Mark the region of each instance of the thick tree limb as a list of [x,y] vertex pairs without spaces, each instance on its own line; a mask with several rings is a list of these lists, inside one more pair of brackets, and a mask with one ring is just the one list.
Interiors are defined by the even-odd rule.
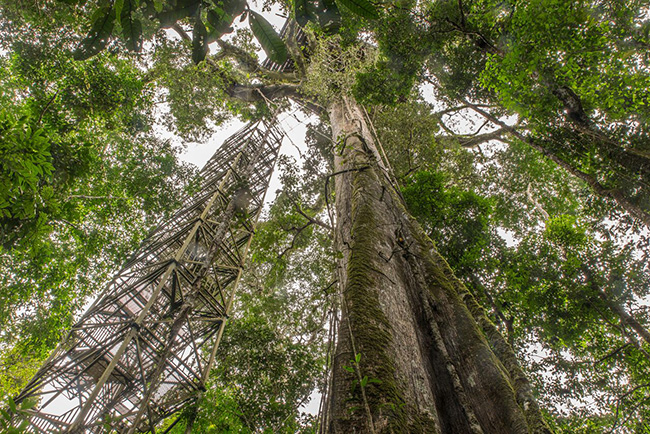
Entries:
[[[556,82],[551,71],[541,69],[537,72],[541,77],[540,82],[563,106],[565,119],[575,131],[583,134],[586,141],[592,144],[601,153],[603,157],[615,163],[629,173],[632,173],[631,177],[638,178],[635,182],[645,178],[640,184],[639,188],[650,188],[647,181],[650,177],[650,159],[645,155],[640,155],[611,139],[606,132],[602,131],[584,110],[581,98],[569,87],[564,84]],[[486,53],[495,54],[503,58],[505,53],[480,33],[474,31],[462,23],[458,24],[446,18],[449,23],[475,43],[478,49]],[[650,226],[650,214],[646,211],[632,203],[621,191],[617,190],[608,195],[613,198],[636,217],[641,219],[646,225]],[[593,176],[593,182],[587,181],[596,191],[598,183]],[[601,191],[605,191],[601,184]],[[571,129],[567,125],[566,129]]]
[[[433,116],[438,117],[466,109],[470,109],[473,107],[470,105],[463,105],[455,107],[454,107],[443,110],[433,113]],[[486,104],[476,104],[477,107],[490,108],[496,107],[497,106]]]
[[69,195],[67,198],[68,200],[71,199],[95,200],[127,200],[127,198],[125,197],[107,195],[109,196],[103,196],[81,195]]
[[310,216],[305,213],[298,204],[294,203],[294,208],[295,206],[296,211],[309,221],[310,223],[315,224],[329,231],[331,231],[334,229],[330,225],[317,218],[313,217]]
[[175,31],[181,38],[182,39],[187,41],[191,41],[192,39],[187,32],[183,29],[181,25],[177,23],[175,23],[175,24],[171,26],[171,29]]
[[[290,98],[306,109],[319,116],[323,111],[322,107],[307,99],[298,92],[299,86],[298,80],[295,74],[268,70],[264,68],[248,53],[236,46],[225,41],[217,40],[223,52],[217,54],[217,59],[228,56],[232,57],[238,61],[243,71],[256,74],[261,80],[281,81],[283,84],[243,85],[235,82],[222,71],[213,58],[209,57],[205,59],[215,70],[217,74],[221,75],[225,83],[231,83],[225,90],[227,95],[245,102],[273,101],[275,99]],[[176,23],[171,27],[183,40],[192,41],[191,36],[184,30],[180,24]]]
[[254,57],[244,50],[234,45],[220,39],[217,39],[216,43],[218,44],[222,51],[217,56],[224,57],[233,57],[238,61],[241,68],[247,72],[256,72],[263,69],[262,67]]

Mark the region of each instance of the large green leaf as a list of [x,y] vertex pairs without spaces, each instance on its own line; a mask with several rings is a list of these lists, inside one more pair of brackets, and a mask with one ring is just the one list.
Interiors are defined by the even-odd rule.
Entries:
[[339,0],[341,4],[355,14],[368,19],[375,19],[379,18],[379,13],[376,7],[371,3],[367,0]]
[[161,25],[161,27],[166,28],[173,26],[178,21],[184,18],[196,15],[197,12],[201,4],[201,0],[178,0],[174,8],[165,10],[157,15]]
[[207,20],[210,26],[209,36],[211,40],[216,40],[224,34],[233,32],[231,25],[234,19],[234,17],[229,14],[221,8],[215,7],[217,8],[212,9],[207,12]]
[[246,8],[246,0],[213,0],[212,2],[217,8],[222,10],[234,18],[242,14]]
[[287,59],[287,49],[284,43],[278,34],[267,20],[258,13],[251,11],[249,13],[249,24],[254,35],[260,43],[270,60],[278,64],[283,64]]
[[337,6],[334,0],[294,0],[293,5],[293,10],[296,21],[301,27],[305,27],[307,23],[317,21],[318,25],[324,30],[329,33],[333,33],[337,32],[341,24],[341,16]]
[[340,28],[342,20],[341,15],[335,0],[320,0],[318,3],[318,10],[317,14],[320,26],[329,33],[336,33]]
[[136,7],[135,0],[123,0],[123,5],[121,9],[121,13],[120,20],[122,28],[122,33],[126,43],[127,48],[132,51],[140,51],[142,47],[142,25],[140,21],[133,16]]
[[295,19],[298,24],[302,27],[306,26],[308,22],[313,20],[314,17],[310,10],[309,4],[309,0],[293,0],[293,10]]
[[115,18],[115,11],[109,6],[102,7],[95,13],[90,32],[81,42],[74,54],[75,60],[85,60],[99,53],[106,46],[114,28]]
[[[122,11],[124,6],[125,0],[115,0],[113,4],[114,10],[115,8],[115,14],[119,25],[120,23],[121,25],[121,21]],[[129,0],[125,1],[129,2]]]
[[207,30],[200,17],[200,14],[197,14],[195,24],[193,29],[192,50],[192,57],[193,61],[197,64],[204,60],[206,56],[208,51],[207,38]]

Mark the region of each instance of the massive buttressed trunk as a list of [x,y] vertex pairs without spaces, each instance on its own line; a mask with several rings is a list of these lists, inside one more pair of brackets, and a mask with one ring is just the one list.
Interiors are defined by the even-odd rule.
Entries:
[[378,149],[362,109],[352,98],[342,98],[331,103],[328,109],[335,146],[336,244],[341,253],[339,277],[341,292],[341,315],[322,431],[329,433],[549,433],[526,378],[519,367],[511,349],[465,287],[459,281],[419,225],[406,211]]

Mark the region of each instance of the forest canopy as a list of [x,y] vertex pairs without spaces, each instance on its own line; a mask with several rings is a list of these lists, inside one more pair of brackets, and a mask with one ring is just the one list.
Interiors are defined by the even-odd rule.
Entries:
[[[184,143],[226,140],[218,131],[233,118],[245,122],[296,117],[306,124],[305,138],[287,132],[299,155],[281,155],[276,166],[281,186],[260,218],[217,358],[199,406],[183,410],[178,426],[163,420],[157,428],[180,434],[191,419],[196,432],[338,432],[328,423],[390,431],[403,420],[410,432],[429,432],[426,418],[412,416],[410,400],[385,379],[400,378],[399,358],[371,346],[372,340],[397,348],[391,322],[371,324],[379,333],[371,339],[353,326],[363,315],[392,318],[360,295],[378,279],[418,280],[388,263],[417,264],[416,244],[434,242],[444,287],[461,296],[484,343],[522,396],[539,404],[539,418],[524,411],[529,432],[648,432],[650,428],[650,127],[650,9],[644,1],[490,0],[437,1],[301,0],[255,3],[227,0],[0,0],[0,401],[8,404],[0,419],[1,430],[30,414],[12,401],[80,316],[151,230],[181,207],[183,197],[198,193],[200,169],[183,161]],[[364,193],[398,203],[369,219],[377,222],[393,211],[401,226],[380,233],[392,241],[367,239],[373,263],[385,264],[357,282],[355,246],[363,244]],[[358,136],[360,149],[379,160],[378,181],[363,187],[371,165],[347,153],[348,139]],[[358,112],[359,133],[338,134],[336,115],[341,100],[348,116]],[[364,349],[337,361],[348,325],[352,341]],[[305,412],[308,401],[328,398],[317,411]],[[459,381],[465,385],[464,370],[456,364]],[[457,432],[436,421],[439,432]],[[277,14],[288,22],[279,33]],[[341,399],[343,383],[352,398]],[[349,177],[352,194],[342,187]]]

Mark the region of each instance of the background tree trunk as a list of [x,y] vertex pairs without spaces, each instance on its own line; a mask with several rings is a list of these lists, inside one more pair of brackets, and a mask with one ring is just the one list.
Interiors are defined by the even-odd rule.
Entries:
[[527,380],[521,371],[508,344],[489,321],[469,292],[453,275],[452,271],[416,222],[407,213],[378,151],[361,108],[349,97],[330,104],[329,112],[335,146],[335,184],[337,217],[336,244],[342,255],[339,268],[342,310],[323,431],[330,433],[383,433],[388,432],[435,433],[550,433],[543,421]]

